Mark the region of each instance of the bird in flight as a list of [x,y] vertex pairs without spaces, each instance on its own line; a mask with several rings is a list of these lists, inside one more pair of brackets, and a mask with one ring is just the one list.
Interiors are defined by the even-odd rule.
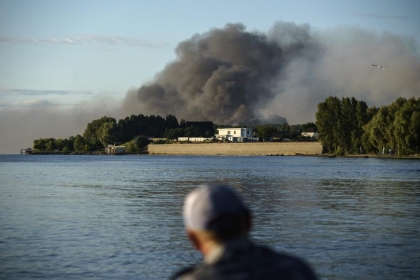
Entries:
[[373,64],[372,64],[372,66],[375,66],[385,71],[388,71],[383,67],[379,65]]

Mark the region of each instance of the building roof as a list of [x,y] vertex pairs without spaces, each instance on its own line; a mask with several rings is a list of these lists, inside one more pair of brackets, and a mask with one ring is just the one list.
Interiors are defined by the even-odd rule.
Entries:
[[311,128],[307,128],[303,130],[301,131],[303,132],[316,132],[315,128],[313,127],[309,127]]

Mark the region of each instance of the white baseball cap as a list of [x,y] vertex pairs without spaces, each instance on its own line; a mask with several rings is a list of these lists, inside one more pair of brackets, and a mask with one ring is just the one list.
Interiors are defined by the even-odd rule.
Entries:
[[239,196],[231,187],[224,185],[205,185],[198,188],[186,196],[183,212],[185,226],[190,229],[197,230],[209,230],[210,223],[215,219],[223,215],[230,214],[242,213],[248,210]]

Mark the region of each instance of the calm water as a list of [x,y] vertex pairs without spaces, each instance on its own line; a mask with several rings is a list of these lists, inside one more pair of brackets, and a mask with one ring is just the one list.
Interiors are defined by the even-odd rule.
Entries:
[[310,262],[321,279],[420,279],[420,160],[352,159],[305,157],[212,157],[120,156],[42,156],[0,155],[0,279],[24,279],[31,278],[54,279],[166,279],[178,268],[200,261],[200,255],[194,251],[185,239],[181,215],[184,196],[199,184],[211,181],[229,184],[237,188],[254,213],[253,239],[282,251],[301,256]]

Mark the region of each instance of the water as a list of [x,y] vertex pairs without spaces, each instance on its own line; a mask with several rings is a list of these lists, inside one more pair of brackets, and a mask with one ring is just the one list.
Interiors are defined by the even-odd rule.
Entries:
[[255,240],[279,250],[303,257],[311,264],[321,279],[417,279],[420,275],[420,160],[394,160],[303,157],[219,157],[153,156],[43,156],[0,155],[0,279],[166,279],[177,269],[200,261],[200,256],[185,239],[182,222],[182,206],[185,195],[199,184],[211,181],[228,184],[236,188],[242,195],[254,214],[254,224],[251,236]]

